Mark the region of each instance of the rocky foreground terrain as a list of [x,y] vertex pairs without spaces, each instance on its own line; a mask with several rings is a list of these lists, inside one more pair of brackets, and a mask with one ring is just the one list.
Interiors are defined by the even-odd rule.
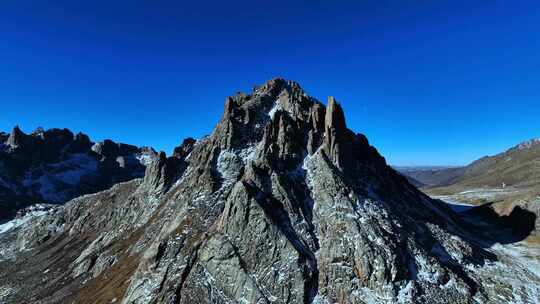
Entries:
[[227,98],[223,115],[211,135],[194,142],[188,139],[169,158],[163,152],[148,166],[144,177],[115,185],[109,190],[76,198],[64,205],[37,214],[18,226],[0,234],[0,302],[11,303],[535,303],[539,301],[540,275],[526,257],[515,258],[516,252],[507,248],[525,236],[505,230],[509,238],[501,238],[495,233],[499,226],[475,220],[474,215],[464,215],[441,201],[429,198],[386,164],[385,160],[362,134],[357,134],[347,128],[343,109],[332,97],[326,106],[306,94],[295,82],[275,78],[249,93]]
[[69,129],[54,129],[44,130],[39,128],[30,134],[25,134],[19,127],[15,127],[10,134],[0,132],[0,224],[13,218],[19,213],[18,217],[23,217],[27,212],[24,208],[33,204],[59,204],[84,194],[93,193],[104,190],[119,182],[127,181],[144,175],[146,165],[158,156],[151,148],[140,148],[107,140],[97,143],[92,142],[87,135],[80,133],[74,135]]

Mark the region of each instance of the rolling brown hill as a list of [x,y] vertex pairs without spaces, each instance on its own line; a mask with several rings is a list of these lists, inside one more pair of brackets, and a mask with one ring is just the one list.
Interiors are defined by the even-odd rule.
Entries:
[[451,183],[435,185],[428,190],[429,193],[444,194],[456,194],[454,193],[480,188],[512,188],[521,191],[535,191],[539,188],[540,182],[540,139],[533,139],[528,141],[521,143],[506,151],[493,156],[487,156],[477,160],[463,168],[461,175],[457,176]]

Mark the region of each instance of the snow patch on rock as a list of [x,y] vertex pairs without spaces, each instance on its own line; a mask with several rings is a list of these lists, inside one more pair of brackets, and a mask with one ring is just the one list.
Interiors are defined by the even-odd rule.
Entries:
[[46,214],[50,211],[50,207],[41,204],[37,204],[26,208],[23,215],[5,223],[0,225],[0,234],[4,233],[11,230],[21,226],[34,218],[42,216]]
[[143,153],[136,154],[135,157],[139,162],[141,164],[147,167],[148,166],[152,163],[155,158],[155,156],[150,153]]
[[268,116],[272,119],[274,118],[275,114],[278,110],[282,110],[283,109],[279,103],[279,101],[276,101],[274,107],[269,111]]
[[217,164],[217,169],[223,179],[225,184],[227,183],[231,183],[235,181],[238,174],[238,166],[240,159],[235,153],[228,151],[221,151],[218,157]]
[[0,286],[0,303],[8,303],[5,300],[8,296],[17,292],[17,289],[9,286]]
[[273,119],[277,111],[285,111],[291,115],[292,116],[294,116],[294,113],[293,113],[289,110],[283,107],[280,102],[280,101],[279,97],[275,102],[273,107],[272,107],[268,113],[268,117],[269,115],[270,119]]

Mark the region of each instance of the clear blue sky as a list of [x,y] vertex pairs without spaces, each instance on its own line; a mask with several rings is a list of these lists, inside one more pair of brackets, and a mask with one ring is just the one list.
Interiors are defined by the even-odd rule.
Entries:
[[334,95],[344,106],[349,127],[365,134],[390,163],[400,165],[464,164],[484,155],[496,153],[524,140],[540,136],[540,1],[302,1],[73,1],[1,1],[0,10],[0,130],[8,131],[17,123],[28,133],[37,127],[66,127],[89,134],[94,140],[110,139],[138,145],[149,145],[168,152],[186,136],[200,137],[210,132],[221,114],[225,97],[276,76],[297,80],[308,93],[325,102],[328,95]]

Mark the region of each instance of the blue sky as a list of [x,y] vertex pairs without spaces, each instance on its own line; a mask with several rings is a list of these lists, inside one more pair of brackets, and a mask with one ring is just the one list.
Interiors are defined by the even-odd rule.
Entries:
[[0,7],[0,130],[8,131],[17,123],[28,133],[37,127],[64,127],[89,134],[93,140],[111,139],[138,145],[149,145],[168,152],[186,136],[200,137],[210,132],[222,113],[225,96],[247,90],[277,75],[298,81],[308,93],[325,102],[328,95],[334,95],[344,106],[349,127],[366,135],[390,163],[400,165],[447,165],[465,164],[484,155],[497,153],[521,141],[540,136],[540,1],[391,1],[194,1],[113,1],[22,1],[2,1]]

